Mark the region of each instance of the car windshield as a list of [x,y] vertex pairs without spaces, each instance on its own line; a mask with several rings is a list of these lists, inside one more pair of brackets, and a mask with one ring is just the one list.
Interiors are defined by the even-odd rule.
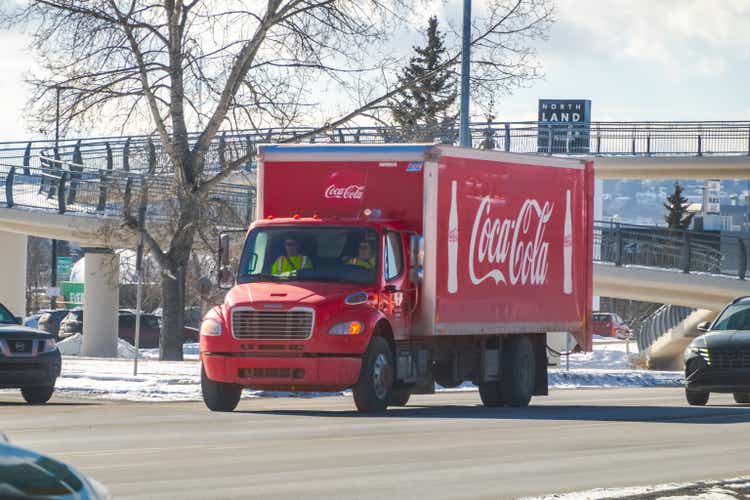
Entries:
[[5,324],[18,324],[15,318],[10,311],[1,304],[0,305],[0,323]]
[[594,321],[606,321],[610,320],[610,315],[608,314],[593,314],[592,318],[593,318]]
[[750,330],[750,304],[736,304],[730,305],[714,323],[711,330]]
[[275,227],[271,228],[257,228],[250,233],[246,242],[240,264],[238,283],[258,281],[322,281],[365,284],[373,283],[376,277],[379,245],[377,233],[373,229],[346,227],[303,228],[297,227]]

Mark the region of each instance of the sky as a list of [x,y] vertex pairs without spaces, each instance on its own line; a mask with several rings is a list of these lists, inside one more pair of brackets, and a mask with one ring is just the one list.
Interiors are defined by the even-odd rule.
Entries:
[[[556,21],[549,33],[549,40],[536,43],[544,77],[498,101],[494,110],[497,121],[536,120],[538,99],[590,99],[592,103],[592,120],[612,121],[663,120],[750,120],[750,94],[746,90],[750,78],[750,2],[744,0],[556,0]],[[3,52],[0,61],[0,141],[26,139],[32,135],[24,121],[23,108],[29,93],[23,82],[22,74],[32,69],[34,62],[26,51],[27,37],[19,32],[0,30],[0,46]],[[460,0],[437,1],[435,9],[460,20]]]

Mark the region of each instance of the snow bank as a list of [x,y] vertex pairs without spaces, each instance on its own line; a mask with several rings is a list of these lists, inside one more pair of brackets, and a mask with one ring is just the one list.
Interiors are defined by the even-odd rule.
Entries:
[[[82,334],[77,333],[57,343],[60,353],[66,356],[79,356],[81,352],[83,339]],[[119,358],[133,359],[135,356],[135,347],[128,342],[122,339],[118,338],[117,353]],[[156,357],[158,360],[158,350],[157,348]]]

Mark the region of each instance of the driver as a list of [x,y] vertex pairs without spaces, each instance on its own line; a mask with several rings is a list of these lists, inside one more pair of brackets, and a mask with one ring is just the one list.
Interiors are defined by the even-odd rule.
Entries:
[[301,269],[312,269],[312,264],[311,259],[301,253],[299,241],[293,237],[289,237],[285,239],[285,254],[278,257],[274,262],[272,266],[271,273],[275,276],[289,276],[293,271],[297,271]]
[[359,243],[357,256],[346,260],[345,264],[350,265],[354,265],[362,267],[366,269],[374,269],[376,264],[374,254],[371,243],[366,240],[364,240]]

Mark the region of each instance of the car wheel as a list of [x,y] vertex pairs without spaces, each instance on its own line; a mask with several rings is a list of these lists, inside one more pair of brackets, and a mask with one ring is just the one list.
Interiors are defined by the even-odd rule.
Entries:
[[709,399],[710,393],[708,392],[686,389],[686,397],[687,401],[690,405],[697,406],[702,406],[706,405]]
[[210,380],[205,373],[205,369],[201,365],[201,386],[204,403],[211,411],[222,412],[230,412],[234,410],[240,401],[242,390],[242,386],[236,384],[224,383]]
[[518,407],[528,406],[534,391],[535,379],[535,360],[533,347],[531,341],[526,335],[510,337],[504,346],[502,392],[509,406]]
[[359,379],[352,389],[355,404],[359,412],[372,413],[385,411],[391,398],[394,370],[392,353],[388,342],[382,337],[373,337],[363,358],[362,367]]
[[22,396],[27,403],[32,404],[43,404],[49,401],[54,392],[54,386],[36,386],[32,387],[25,387],[21,389]]
[[733,396],[736,403],[741,404],[750,404],[750,393],[733,393]]
[[393,389],[387,406],[397,406],[401,407],[406,406],[410,398],[412,388],[410,387],[403,388]]

